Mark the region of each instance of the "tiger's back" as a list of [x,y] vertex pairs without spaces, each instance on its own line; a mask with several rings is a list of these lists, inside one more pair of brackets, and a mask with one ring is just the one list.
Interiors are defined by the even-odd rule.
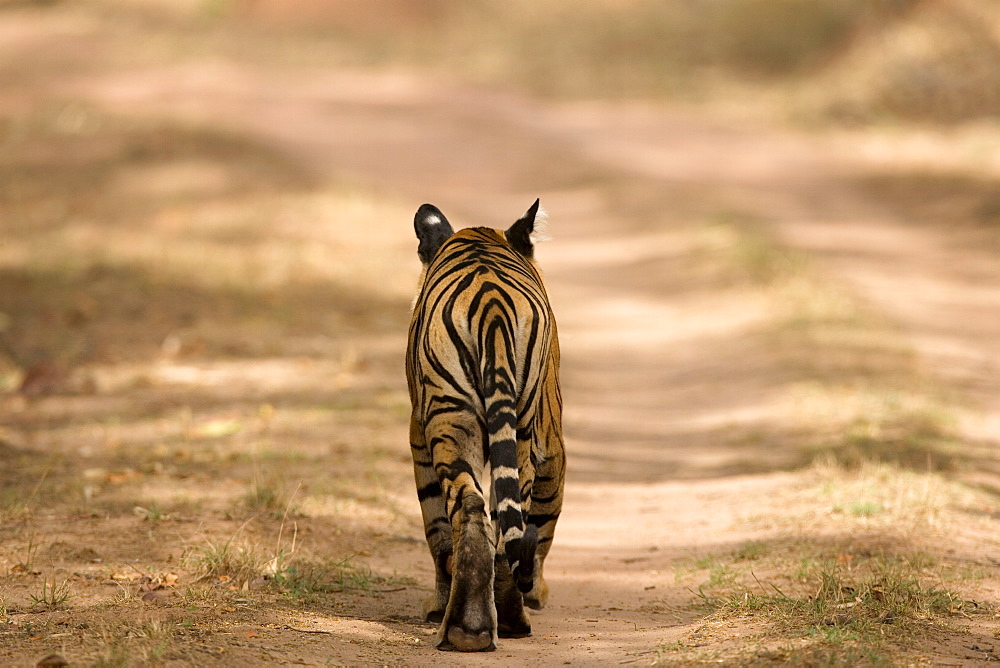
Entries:
[[[424,609],[428,619],[441,622],[437,645],[464,650],[491,649],[497,636],[528,636],[531,626],[522,606],[541,608],[548,594],[541,570],[561,507],[564,467],[558,375],[559,351],[555,323],[542,282],[532,259],[536,204],[506,232],[476,227],[455,233],[438,209],[425,204],[414,219],[425,271],[410,327],[406,367],[412,407],[410,438],[417,486],[428,543],[435,563],[437,587]],[[490,500],[492,522],[485,514],[487,495]],[[484,480],[488,464],[492,479]]]

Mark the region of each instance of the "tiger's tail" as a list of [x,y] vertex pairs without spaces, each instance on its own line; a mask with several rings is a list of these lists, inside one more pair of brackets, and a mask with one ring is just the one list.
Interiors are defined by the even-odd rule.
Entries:
[[514,366],[510,348],[512,337],[505,318],[495,318],[487,333],[487,356],[483,375],[484,403],[488,436],[489,457],[492,473],[492,492],[501,542],[513,576],[519,590],[523,593],[531,591],[533,584],[535,554],[538,539],[536,526],[526,525],[522,505],[517,446],[517,408]]

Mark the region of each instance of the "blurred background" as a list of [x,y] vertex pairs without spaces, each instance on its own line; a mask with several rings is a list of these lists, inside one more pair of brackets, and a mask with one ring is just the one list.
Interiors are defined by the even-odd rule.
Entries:
[[[426,200],[438,205],[456,226],[509,226],[538,196],[550,213],[552,238],[537,251],[561,330],[571,497],[578,518],[601,484],[690,496],[688,485],[752,478],[773,491],[832,484],[853,499],[815,525],[823,535],[850,536],[876,527],[909,551],[930,549],[903,518],[930,517],[961,547],[964,528],[995,519],[1000,416],[1000,5],[972,0],[576,0],[572,2],[384,0],[0,0],[0,528],[7,574],[35,544],[93,543],[105,562],[141,560],[158,573],[206,541],[223,541],[242,525],[271,541],[293,515],[315,554],[364,554],[377,574],[425,560],[405,441],[409,408],[401,362],[418,269],[411,215]],[[665,573],[681,549],[719,550],[774,528],[731,529],[726,518],[694,537],[646,516],[649,526],[622,528],[622,546],[638,535],[660,535]],[[607,541],[589,544],[584,518],[566,521],[565,570],[585,573]],[[13,610],[30,605],[33,580],[8,576],[0,592]],[[87,560],[75,551],[49,551],[45,569],[68,574]],[[101,595],[79,585],[76,611],[100,616]],[[918,483],[940,491],[914,506],[899,495]],[[189,518],[165,538],[151,516]],[[183,568],[218,577],[198,551]],[[746,503],[719,488],[723,508]],[[413,591],[392,600],[416,609]],[[579,586],[607,593],[596,576]],[[94,638],[92,657],[112,651]],[[995,563],[982,579],[997,588]],[[763,502],[756,515],[783,514]],[[134,633],[119,641],[138,652]],[[425,563],[412,576],[427,585]]]

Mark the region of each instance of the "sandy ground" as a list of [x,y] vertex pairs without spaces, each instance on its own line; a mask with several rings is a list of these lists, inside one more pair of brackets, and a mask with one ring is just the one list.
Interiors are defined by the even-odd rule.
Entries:
[[[832,550],[921,549],[983,570],[969,594],[986,599],[1000,591],[995,513],[905,530],[874,521],[814,520],[816,469],[806,467],[819,434],[838,429],[836,404],[805,416],[799,410],[810,387],[835,388],[816,401],[835,404],[858,380],[835,362],[771,330],[783,292],[718,271],[705,255],[728,243],[729,219],[749,220],[796,257],[807,257],[811,274],[852,296],[902,354],[878,353],[870,368],[901,367],[958,405],[955,431],[977,455],[950,478],[1000,489],[994,448],[1000,440],[1000,269],[993,229],[914,223],[905,207],[880,197],[862,179],[912,167],[882,159],[893,138],[874,148],[869,135],[796,133],[688,111],[630,104],[557,104],[406,74],[271,68],[210,59],[69,73],[12,87],[4,112],[15,116],[47,99],[71,100],[119,119],[167,119],[192,127],[210,126],[253,141],[296,165],[308,183],[337,184],[390,204],[323,215],[351,229],[352,246],[321,245],[319,263],[331,263],[333,297],[306,289],[283,306],[300,314],[329,307],[299,338],[239,359],[167,351],[168,324],[144,356],[82,365],[95,384],[29,398],[11,392],[0,406],[3,453],[15,465],[62,453],[52,471],[90,475],[125,498],[184,498],[188,504],[154,529],[130,511],[87,510],[58,500],[1,526],[8,620],[0,662],[27,666],[52,650],[84,663],[99,655],[116,617],[144,628],[188,615],[193,621],[168,663],[351,665],[599,665],[774,660],[776,643],[751,622],[713,617],[691,603],[700,580],[692,561],[754,543],[773,551],[829,544]],[[434,202],[458,225],[509,225],[537,195],[551,214],[551,240],[538,250],[560,326],[569,469],[566,504],[547,569],[552,605],[534,616],[531,639],[503,641],[489,657],[443,654],[431,648],[432,629],[417,618],[432,577],[407,466],[402,358],[409,288],[419,272],[408,217],[424,201]],[[287,489],[325,468],[356,500],[329,510],[305,489],[295,529],[301,550],[337,557],[350,554],[403,584],[379,583],[375,595],[348,591],[299,608],[269,595],[236,591],[202,606],[186,598],[108,603],[115,587],[88,589],[55,611],[31,611],[26,576],[15,568],[35,540],[39,563],[79,578],[78,591],[104,579],[141,587],[140,573],[197,575],[179,561],[185,548],[245,531],[257,541],[288,541],[288,515],[244,523],[221,512],[254,474],[234,453],[250,447],[302,453],[280,473]],[[993,657],[997,619],[981,615],[903,651],[901,662],[972,666]],[[135,173],[121,188],[151,189],[159,179],[211,190],[212,170],[188,163],[186,171]],[[24,17],[22,44],[5,47],[5,58],[60,42],[65,30]],[[306,220],[266,220],[260,238],[301,235],[306,245],[325,236]],[[353,414],[326,420],[296,409],[346,399]],[[186,455],[165,436],[179,421],[192,442]],[[355,273],[359,251],[384,255],[381,263]],[[106,233],[98,228],[78,241],[92,253]],[[218,302],[194,293],[189,308],[214,310]],[[374,501],[357,492],[367,480],[380,490]],[[675,655],[661,648],[681,642],[696,655]],[[351,488],[343,469],[365,470]],[[148,229],[166,230],[173,219],[161,216]],[[943,156],[962,165],[963,156],[945,146]],[[142,237],[140,220],[122,234]],[[5,271],[17,260],[13,247],[5,256]],[[755,577],[776,569],[764,561]]]

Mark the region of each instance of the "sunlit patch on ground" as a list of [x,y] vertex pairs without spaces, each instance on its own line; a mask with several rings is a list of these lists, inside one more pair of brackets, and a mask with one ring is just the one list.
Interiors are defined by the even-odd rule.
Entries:
[[[191,2],[0,3],[0,607],[0,663],[33,663],[50,653],[96,665],[463,664],[468,659],[436,653],[419,607],[434,582],[409,466],[403,345],[418,268],[411,222],[415,207],[432,200],[459,225],[508,225],[538,195],[552,214],[552,237],[538,252],[561,330],[569,460],[566,507],[547,568],[552,603],[533,617],[533,638],[504,642],[489,659],[500,664],[846,664],[983,662],[997,658],[997,419],[996,128],[989,115],[995,68],[995,10],[979,4],[724,1],[708,13],[689,3],[470,4],[448,9],[420,3]],[[787,11],[801,19],[799,30],[774,33]]]

